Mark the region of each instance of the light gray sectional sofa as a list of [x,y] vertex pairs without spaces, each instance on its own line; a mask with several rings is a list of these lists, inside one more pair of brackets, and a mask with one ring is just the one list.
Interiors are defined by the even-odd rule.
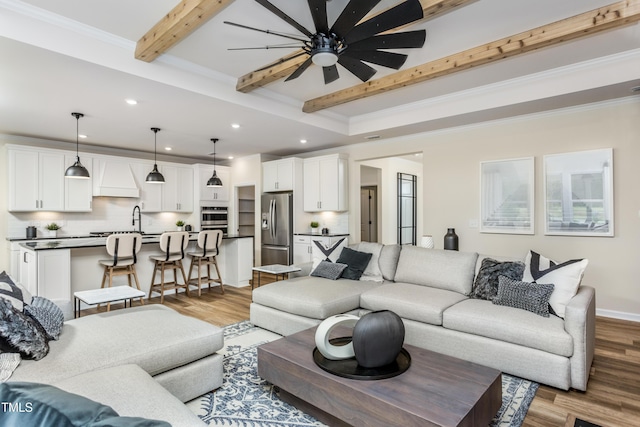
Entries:
[[[562,389],[586,390],[595,344],[595,289],[582,285],[566,307],[564,319],[553,315],[545,317],[517,308],[494,304],[490,301],[470,298],[475,277],[484,257],[474,253],[428,249],[411,246],[385,245],[379,254],[378,263],[384,282],[377,282],[340,279],[334,280],[310,276],[302,276],[269,284],[254,290],[249,319],[253,324],[283,335],[288,335],[319,324],[322,320],[333,315],[345,313],[363,315],[371,311],[388,309],[398,314],[405,321],[406,343],[495,368],[507,373]],[[501,261],[508,260],[503,257],[490,257]]]
[[220,387],[223,379],[222,355],[215,353],[223,348],[223,330],[211,324],[183,315],[163,305],[147,305],[92,315],[66,321],[58,341],[49,341],[49,354],[40,360],[23,360],[11,376],[10,381],[45,383],[85,397],[111,407],[121,416],[140,417],[167,421],[173,426],[204,426],[203,422],[182,403]]

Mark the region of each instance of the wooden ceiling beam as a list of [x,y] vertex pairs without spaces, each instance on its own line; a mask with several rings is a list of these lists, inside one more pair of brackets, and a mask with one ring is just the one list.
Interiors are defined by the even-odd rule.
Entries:
[[[303,55],[290,60],[290,58],[302,52],[302,50],[298,50],[258,70],[249,73],[239,78],[236,85],[236,90],[244,93],[248,93],[256,89],[286,77],[295,71],[308,57]],[[456,8],[470,4],[478,0],[420,0],[423,7],[424,18],[409,25],[429,20],[446,13]],[[366,18],[369,19],[376,15],[371,15]],[[397,32],[400,28],[395,29]]]
[[310,113],[422,82],[442,76],[448,75],[477,66],[494,62],[545,47],[580,38],[640,21],[640,0],[625,0],[527,31],[445,57],[348,88],[306,101],[303,107],[304,112]]
[[135,53],[135,58],[147,62],[151,62],[159,56],[178,43],[234,1],[235,0],[183,0],[176,6],[137,42]]

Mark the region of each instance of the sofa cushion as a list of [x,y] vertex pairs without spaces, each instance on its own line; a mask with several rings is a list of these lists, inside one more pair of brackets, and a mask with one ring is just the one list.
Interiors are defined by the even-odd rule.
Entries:
[[381,285],[374,282],[365,282],[341,279],[334,281],[316,277],[306,276],[275,282],[259,287],[253,291],[253,302],[258,304],[301,316],[323,320],[332,315],[341,314],[360,307],[360,294]]
[[380,256],[378,261],[380,270],[385,280],[392,281],[394,280],[397,266],[402,246],[397,244],[393,244],[389,245],[384,245],[381,251]]
[[0,273],[0,297],[10,302],[17,310],[22,311],[25,303],[30,305],[32,297],[30,293],[21,285],[16,283],[5,271]]
[[544,317],[549,317],[549,299],[554,288],[554,284],[541,284],[525,282],[514,280],[504,276],[499,276],[499,282],[498,293],[492,301],[494,304],[508,306],[529,311]]
[[523,281],[550,284],[554,284],[554,290],[551,295],[550,302],[551,307],[556,314],[563,318],[566,306],[569,302],[576,294],[589,260],[585,259],[570,260],[559,264],[533,251],[529,251],[525,260],[525,270],[523,276]]
[[57,387],[68,392],[79,394],[93,400],[111,406],[119,415],[131,417],[135,416],[166,421],[175,427],[201,427],[205,425],[192,411],[139,367],[135,365],[128,364],[89,372],[53,383]]
[[384,281],[382,273],[379,267],[379,259],[383,246],[382,244],[373,242],[368,242],[360,242],[358,246],[358,251],[368,253],[372,255],[371,259],[361,277],[360,280],[367,281],[382,282]]
[[182,315],[172,309],[162,305],[154,304],[95,314],[67,321],[58,341],[49,341],[50,353],[40,361],[23,360],[20,366],[13,372],[12,380],[48,383],[98,369],[130,363],[137,364],[152,376],[190,363],[215,353],[223,347],[223,330],[209,323],[187,316]]
[[24,306],[24,312],[40,324],[46,332],[47,338],[51,340],[57,340],[62,331],[64,320],[64,315],[61,309],[57,305],[47,298],[37,296],[33,298],[32,303]]
[[355,250],[348,247],[344,247],[336,263],[346,264],[347,268],[342,273],[342,278],[353,280],[359,280],[367,267],[371,260],[372,254]]
[[342,238],[328,246],[325,245],[323,240],[316,240],[312,239],[311,243],[312,249],[313,266],[312,270],[316,268],[323,260],[334,262],[336,262],[343,248],[346,246],[347,240],[346,238]]
[[360,298],[360,307],[370,310],[391,310],[403,318],[436,325],[442,325],[443,312],[449,307],[467,298],[459,293],[446,290],[405,283],[387,283],[379,287],[363,293]]
[[456,304],[446,310],[443,316],[443,326],[448,329],[486,337],[548,352],[562,356],[569,357],[573,355],[573,338],[564,330],[564,321],[556,316],[542,317],[528,311],[510,307],[495,305],[490,301],[473,299],[467,299]]
[[434,287],[461,293],[468,296],[472,290],[476,261],[478,254],[446,250],[429,249],[413,246],[404,246],[401,251],[394,281]]

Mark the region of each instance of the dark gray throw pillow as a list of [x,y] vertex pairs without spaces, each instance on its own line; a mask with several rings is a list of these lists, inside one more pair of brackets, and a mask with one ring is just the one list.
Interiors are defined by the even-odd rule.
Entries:
[[9,382],[0,384],[0,394],[4,400],[18,406],[22,410],[10,411],[4,411],[0,424],[11,426],[47,427],[51,426],[66,427],[171,427],[168,422],[134,417],[121,417],[110,407],[76,394],[70,393],[50,385],[36,383],[18,382]]
[[40,324],[25,314],[15,309],[11,303],[4,299],[0,298],[0,352],[5,352],[20,353],[24,359],[30,359],[39,360],[48,354],[49,348],[47,340],[46,333]]
[[342,272],[346,269],[347,265],[339,263],[335,263],[328,261],[321,261],[319,265],[312,271],[311,276],[326,278],[332,280],[336,280],[341,277]]
[[39,323],[43,327],[47,334],[47,338],[51,340],[57,340],[61,333],[64,321],[64,315],[61,309],[49,299],[42,297],[34,296],[31,305],[24,305],[24,312]]
[[549,317],[549,300],[554,288],[554,284],[542,284],[517,281],[504,276],[499,276],[499,283],[497,296],[492,300],[493,304],[513,307],[529,311],[544,317]]
[[523,262],[516,261],[512,262],[501,262],[491,258],[483,258],[480,269],[475,279],[472,292],[470,296],[476,299],[492,300],[496,295],[498,291],[498,277],[502,275],[514,280],[521,281],[523,276],[525,265]]
[[373,255],[372,253],[361,252],[345,247],[336,262],[339,263],[346,264],[347,268],[342,273],[342,278],[353,280],[359,280],[363,273],[366,269]]

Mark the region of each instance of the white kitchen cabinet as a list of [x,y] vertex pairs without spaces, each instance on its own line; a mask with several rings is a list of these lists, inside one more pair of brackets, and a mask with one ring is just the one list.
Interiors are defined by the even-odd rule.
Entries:
[[343,155],[331,155],[312,158],[304,160],[304,211],[309,212],[332,211],[344,211],[348,209],[347,193],[348,187],[347,160]]
[[206,184],[213,174],[214,168],[206,166],[198,166],[198,177],[199,199],[200,201],[209,202],[213,201],[228,202],[230,198],[230,190],[231,185],[230,178],[230,173],[226,167],[216,167],[216,173],[222,182],[222,187],[207,187]]
[[284,159],[266,162],[262,163],[262,177],[263,191],[267,192],[290,191],[294,191],[295,173],[296,164],[299,160],[295,158],[288,158]]
[[[83,155],[81,155],[81,162],[89,172],[90,179],[64,179],[64,184],[65,188],[64,195],[64,210],[68,212],[88,212],[92,211],[93,188],[93,174],[92,170],[93,158]],[[76,159],[76,155],[65,155],[65,165],[71,165],[75,163]]]
[[[346,236],[334,236],[312,235],[294,235],[293,240],[294,241],[293,246],[294,254],[293,265],[299,265],[313,261],[313,240],[319,241],[326,246],[330,246]],[[346,241],[345,246],[349,243]]]
[[141,212],[162,212],[162,200],[163,186],[166,184],[150,183],[146,183],[146,178],[153,168],[153,164],[149,163],[135,163],[131,165],[134,173],[136,184],[140,192],[138,206],[139,204]]
[[21,248],[20,253],[20,281],[32,295],[44,297],[52,301],[62,308],[66,315],[70,312],[71,302],[70,254],[70,249],[41,250],[37,251]]
[[65,157],[63,153],[47,152],[39,152],[35,150],[8,149],[9,168],[9,211],[64,211],[64,185]]
[[173,166],[163,165],[160,170],[165,179],[165,184],[160,184],[162,187],[162,210],[166,212],[193,212],[194,187],[193,168],[189,167]]

